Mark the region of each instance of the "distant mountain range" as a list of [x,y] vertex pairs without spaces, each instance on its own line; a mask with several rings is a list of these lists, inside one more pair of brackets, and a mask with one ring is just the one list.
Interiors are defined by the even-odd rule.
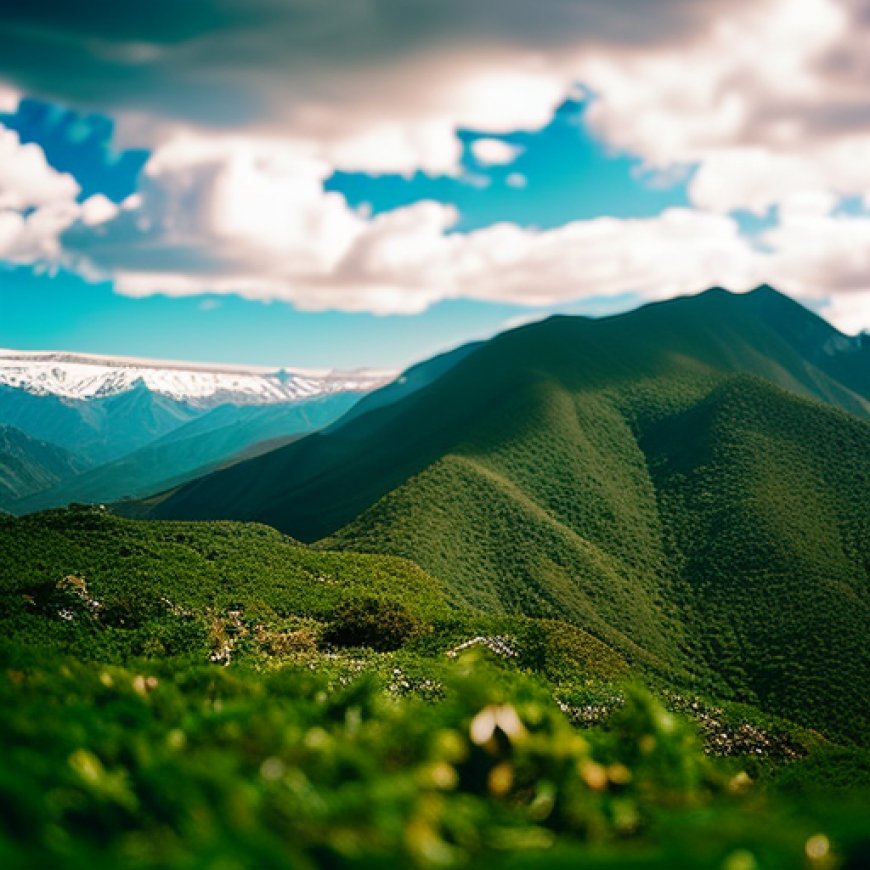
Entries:
[[[270,447],[332,423],[367,392],[392,380],[392,373],[372,370],[341,372],[198,365],[74,354],[1,350],[0,355],[0,423],[7,433],[0,445],[0,464],[5,484],[0,490],[0,509],[22,512],[78,501],[101,502],[145,495],[165,486],[172,486],[233,460],[236,453],[256,454],[261,441]],[[49,453],[66,461],[48,461]]]
[[560,316],[511,331],[464,352],[410,393],[389,385],[394,401],[377,391],[331,427],[186,484],[128,509],[155,518],[256,520],[320,547],[405,556],[446,583],[454,599],[492,613],[511,612],[572,621],[628,660],[654,672],[693,679],[719,697],[739,697],[808,724],[823,722],[831,732],[857,736],[870,726],[870,698],[854,689],[870,682],[866,632],[870,619],[870,347],[865,338],[847,338],[819,317],[767,286],[741,296],[717,289],[601,319]]
[[211,407],[222,404],[250,404],[285,403],[339,393],[362,393],[393,380],[395,372],[366,369],[351,371],[295,369],[201,364],[56,352],[34,352],[0,349],[0,385],[21,389],[32,395],[51,396],[77,400],[101,399],[140,389],[192,405]]

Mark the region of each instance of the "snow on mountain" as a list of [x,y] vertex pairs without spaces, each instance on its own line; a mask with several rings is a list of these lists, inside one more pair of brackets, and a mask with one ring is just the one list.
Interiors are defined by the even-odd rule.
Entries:
[[292,369],[245,366],[215,365],[59,352],[37,352],[0,349],[0,385],[22,389],[34,395],[49,395],[80,400],[112,396],[139,387],[197,405],[208,406],[231,402],[239,404],[262,404],[294,401],[343,392],[366,392],[382,386],[394,378],[395,372],[367,369],[347,371]]

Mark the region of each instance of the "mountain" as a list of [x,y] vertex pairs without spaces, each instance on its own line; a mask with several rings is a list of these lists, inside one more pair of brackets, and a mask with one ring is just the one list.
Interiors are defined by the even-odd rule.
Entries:
[[76,475],[83,470],[84,465],[71,454],[56,445],[34,439],[10,426],[0,425],[0,510],[9,510],[17,500],[45,488],[53,486]]
[[504,334],[473,350],[428,387],[275,451],[192,482],[149,507],[157,518],[228,518],[261,520],[305,541],[325,540],[325,546],[405,556],[446,582],[456,599],[486,610],[570,619],[634,663],[844,734],[858,734],[870,724],[868,699],[855,697],[854,687],[870,680],[865,638],[870,618],[870,388],[870,348],[837,332],[815,315],[767,287],[743,296],[715,290],[602,320],[560,316]]
[[127,455],[72,477],[10,505],[15,513],[25,513],[73,503],[101,503],[141,497],[175,487],[216,467],[233,462],[238,454],[248,458],[270,450],[292,439],[329,425],[355,404],[364,393],[343,392],[290,403],[259,405],[221,405],[186,423]]
[[222,404],[244,404],[283,403],[341,392],[365,392],[391,381],[394,373],[375,370],[337,371],[213,365],[55,352],[31,352],[0,349],[0,385],[17,388],[38,396],[50,395],[73,400],[99,399],[124,393],[140,388],[182,402],[213,407]]
[[364,396],[350,411],[334,425],[340,426],[352,419],[405,398],[414,392],[432,383],[481,346],[484,342],[471,342],[416,364],[405,370],[394,380]]
[[0,422],[14,426],[32,437],[57,444],[74,453],[93,465],[111,461],[142,446],[199,416],[204,411],[189,403],[152,392],[141,382],[128,391],[104,397],[89,399],[73,399],[47,394],[33,394],[22,388],[0,386]]
[[[64,504],[72,500],[105,501],[129,495],[140,495],[178,483],[218,466],[261,441],[285,439],[332,423],[366,392],[389,382],[390,373],[366,370],[339,372],[212,366],[46,352],[0,351],[0,424],[11,425],[35,439],[51,442],[79,456],[80,468],[99,466],[72,484],[51,488],[32,504],[42,507]],[[29,502],[18,509],[30,510]]]
[[[657,379],[677,380],[697,397],[728,373],[755,374],[797,395],[815,398],[866,418],[870,416],[870,347],[848,338],[800,305],[766,287],[749,294],[738,295],[715,289],[699,295],[646,306],[628,314],[600,319],[559,316],[505,333],[477,348],[433,383],[370,414],[354,413],[325,433],[188,485],[160,506],[159,512],[182,516],[234,516],[262,520],[312,542],[335,531],[397,485],[425,467],[506,401],[519,402],[539,379],[563,383],[572,392],[620,389]],[[810,328],[820,331],[810,354],[796,346],[797,339]],[[783,330],[772,316],[772,305],[788,316]]]

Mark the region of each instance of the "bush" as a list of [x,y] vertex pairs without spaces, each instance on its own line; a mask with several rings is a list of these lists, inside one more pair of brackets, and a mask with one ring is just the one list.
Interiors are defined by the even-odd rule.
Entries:
[[351,598],[337,607],[332,621],[325,634],[325,640],[334,645],[344,647],[364,647],[384,651],[397,649],[410,639],[423,632],[424,624],[401,603],[374,597]]

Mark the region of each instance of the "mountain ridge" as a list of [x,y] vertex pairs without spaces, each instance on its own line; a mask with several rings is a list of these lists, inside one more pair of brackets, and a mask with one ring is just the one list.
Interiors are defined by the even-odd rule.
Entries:
[[[440,451],[439,435],[448,416],[462,426],[485,411],[479,396],[492,403],[513,389],[512,376],[520,387],[536,376],[536,371],[548,369],[572,388],[588,390],[630,381],[641,371],[650,378],[670,371],[701,384],[728,372],[755,373],[797,394],[822,400],[861,416],[870,417],[870,347],[860,351],[847,368],[850,380],[864,392],[857,392],[801,356],[789,342],[761,322],[754,308],[768,294],[733,294],[716,287],[706,293],[648,305],[631,312],[598,319],[559,315],[506,332],[479,346],[437,380],[392,406],[405,416],[391,429],[392,411],[383,409],[337,422],[328,433],[316,433],[299,442],[224,472],[207,499],[213,508],[204,518],[222,518],[230,509],[234,518],[257,520],[281,526],[281,500],[295,517],[292,501],[304,506],[315,492],[331,485],[323,474],[333,474],[332,456],[346,449],[354,455],[354,444],[379,430],[379,440],[394,446],[371,445],[368,454],[346,459],[339,476],[350,481],[359,462],[371,469],[368,476],[382,481],[368,504],[426,465],[427,457]],[[365,507],[358,487],[337,484],[332,503],[326,512],[337,519],[302,530],[291,522],[298,537],[310,541],[329,534]],[[196,518],[196,490],[215,478],[206,478],[189,484],[169,499],[184,518]],[[427,402],[443,407],[438,420],[417,420],[414,409]],[[748,325],[756,340],[772,346],[773,356],[765,356],[736,331]],[[829,337],[842,335],[820,318],[783,297],[809,320],[823,324]],[[282,479],[288,489],[285,496],[256,482]],[[220,486],[233,493],[221,514]],[[741,314],[725,335],[729,314]],[[708,309],[700,323],[694,315],[700,307]],[[401,454],[409,456],[407,468],[394,448],[397,443]],[[300,476],[289,467],[311,469]],[[155,509],[158,516],[168,508],[164,503]],[[185,515],[185,503],[191,504],[192,512]]]
[[213,406],[225,403],[277,403],[341,392],[365,392],[383,385],[393,378],[395,372],[375,369],[358,369],[350,371],[192,363],[50,351],[19,351],[0,348],[0,385],[24,390],[34,395],[52,395],[67,399],[90,399],[114,396],[143,386],[153,392],[176,399]]
[[10,510],[23,497],[71,478],[86,469],[87,465],[68,451],[52,443],[33,438],[11,426],[0,424],[0,510]]
[[[818,349],[839,334],[812,313],[763,292],[742,297],[715,291],[600,320],[559,316],[503,334],[472,351],[431,383],[407,396],[262,456],[206,476],[144,506],[146,515],[159,519],[230,519],[263,522],[319,548],[394,555],[410,559],[446,583],[455,599],[485,612],[567,619],[650,673],[694,681],[714,696],[738,698],[811,725],[818,722],[842,735],[863,734],[870,723],[869,705],[854,697],[853,687],[870,680],[870,663],[861,646],[870,618],[870,516],[870,416],[867,412],[870,353],[847,346],[848,359]],[[785,306],[785,313],[769,314],[769,305]],[[790,663],[813,662],[806,672]]]

